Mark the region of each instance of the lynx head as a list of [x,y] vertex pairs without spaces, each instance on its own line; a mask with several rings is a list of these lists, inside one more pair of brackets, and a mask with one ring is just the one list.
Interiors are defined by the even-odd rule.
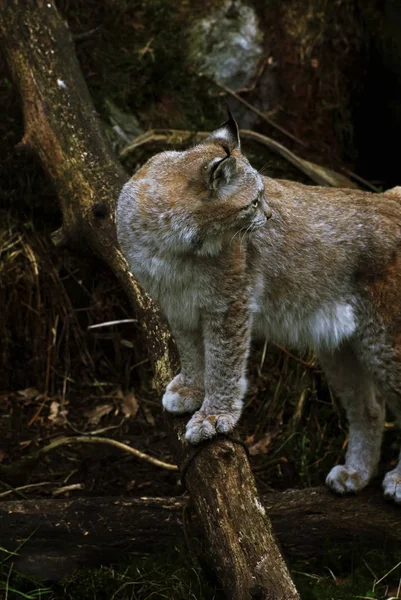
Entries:
[[201,143],[185,151],[170,151],[157,154],[144,165],[123,188],[118,204],[118,226],[120,243],[128,226],[131,244],[151,242],[159,250],[168,253],[194,253],[198,255],[214,255],[239,232],[241,236],[263,226],[272,215],[264,194],[264,180],[241,153],[238,126],[230,114],[230,118]]

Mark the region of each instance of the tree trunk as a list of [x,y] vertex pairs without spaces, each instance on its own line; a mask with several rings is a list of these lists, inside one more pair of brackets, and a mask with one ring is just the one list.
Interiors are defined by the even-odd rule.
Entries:
[[[60,17],[52,0],[0,0],[0,41],[14,81],[20,91],[26,131],[20,146],[35,152],[59,196],[64,223],[54,238],[56,243],[65,243],[77,248],[87,247],[103,259],[119,279],[132,305],[147,341],[149,354],[154,369],[156,390],[159,395],[173,375],[177,361],[173,341],[158,309],[136,282],[117,246],[115,226],[115,204],[121,188],[127,178],[111,153],[101,132],[95,110],[78,65],[68,28]],[[221,585],[230,600],[247,600],[251,598],[292,600],[299,598],[274,538],[269,520],[258,498],[252,474],[243,448],[229,440],[220,439],[204,446],[187,468],[186,481]],[[184,442],[182,419],[168,419],[177,460],[185,464],[191,451]]]
[[[78,567],[105,564],[113,561],[128,550],[142,552],[177,543],[177,538],[183,540],[183,518],[188,499],[181,498],[92,498],[9,501],[0,504],[0,545],[11,551],[25,541],[14,560],[16,569],[47,579],[61,579]],[[399,546],[401,537],[399,508],[385,500],[379,490],[366,490],[361,495],[344,498],[335,497],[325,487],[266,494],[262,499],[263,505],[268,512],[281,545],[287,554],[302,559],[319,556],[327,550],[327,542],[348,544],[355,539],[374,545]],[[200,528],[199,517],[191,517],[192,533],[196,535]]]

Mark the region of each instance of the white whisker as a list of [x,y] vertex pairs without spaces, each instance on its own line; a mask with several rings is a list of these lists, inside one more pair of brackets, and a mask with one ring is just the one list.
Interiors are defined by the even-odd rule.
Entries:
[[267,172],[271,164],[271,161],[270,161],[266,163],[258,170],[258,172],[261,176],[262,175]]
[[235,233],[230,240],[229,244],[231,244],[238,233],[239,234],[242,230],[242,228],[239,229],[239,230],[235,232]]
[[241,239],[241,243],[243,242],[245,237],[248,232],[252,227],[253,224],[251,223],[246,229]]

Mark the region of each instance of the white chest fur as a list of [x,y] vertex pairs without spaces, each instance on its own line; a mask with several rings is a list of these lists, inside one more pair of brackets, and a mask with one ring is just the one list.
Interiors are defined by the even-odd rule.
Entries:
[[158,300],[170,324],[191,330],[199,327],[201,311],[210,299],[210,283],[205,273],[194,265],[192,260],[174,257],[171,259],[153,255],[143,250],[131,256],[131,267],[141,283],[153,298]]
[[313,309],[309,309],[299,306],[295,303],[291,305],[272,306],[266,301],[255,313],[255,328],[257,333],[272,341],[297,348],[303,348],[307,347],[333,349],[339,345],[343,340],[349,337],[354,333],[356,326],[356,321],[353,307],[350,301],[342,299],[336,301],[326,302]]

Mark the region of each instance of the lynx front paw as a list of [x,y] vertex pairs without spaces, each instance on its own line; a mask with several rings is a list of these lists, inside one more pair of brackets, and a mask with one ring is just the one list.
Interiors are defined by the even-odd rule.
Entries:
[[337,465],[331,470],[326,479],[326,485],[339,494],[343,495],[344,494],[360,492],[369,482],[369,477],[354,469],[348,468],[344,465]]
[[219,434],[229,434],[235,427],[239,417],[234,414],[225,413],[206,415],[201,411],[197,411],[193,416],[186,426],[186,439],[193,444],[197,444],[203,441],[211,438]]
[[383,485],[384,493],[385,497],[394,501],[399,504],[401,504],[401,473],[397,470],[393,470],[386,474],[383,481]]
[[167,411],[177,415],[182,414],[195,412],[202,404],[203,400],[203,391],[198,388],[185,385],[182,375],[177,375],[170,383],[167,387],[161,403]]

